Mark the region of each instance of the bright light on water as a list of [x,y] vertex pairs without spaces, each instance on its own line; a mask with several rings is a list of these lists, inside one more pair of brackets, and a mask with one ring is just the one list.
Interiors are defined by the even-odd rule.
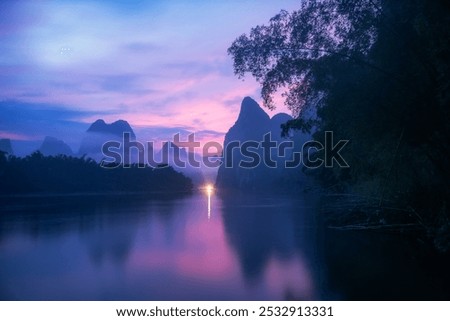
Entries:
[[214,191],[214,186],[211,184],[206,184],[203,189],[206,191],[208,199],[207,214],[208,212],[208,221],[211,217],[211,196]]
[[205,186],[205,189],[208,194],[211,194],[214,190],[214,186],[211,184],[209,184]]

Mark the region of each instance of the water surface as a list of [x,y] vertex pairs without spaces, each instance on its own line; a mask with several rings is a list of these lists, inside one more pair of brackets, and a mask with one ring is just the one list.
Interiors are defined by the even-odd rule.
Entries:
[[317,214],[307,198],[299,197],[261,195],[257,196],[237,195],[227,197],[199,192],[187,196],[163,199],[141,196],[105,196],[35,197],[2,199],[0,223],[0,299],[7,300],[252,300],[371,299],[448,298],[448,280],[440,279],[444,268],[433,262],[426,264],[414,258],[415,252],[405,250],[408,246],[397,240],[393,244],[388,236],[330,231],[325,233],[319,226]]

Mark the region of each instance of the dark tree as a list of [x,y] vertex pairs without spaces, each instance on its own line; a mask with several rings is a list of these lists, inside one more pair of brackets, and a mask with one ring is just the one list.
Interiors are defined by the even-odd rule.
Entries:
[[303,2],[299,10],[290,13],[283,11],[271,19],[267,25],[254,27],[249,33],[236,39],[228,50],[234,61],[235,73],[241,77],[249,73],[261,83],[264,105],[271,109],[275,108],[274,95],[281,91],[285,103],[297,118],[285,125],[284,129],[315,130],[314,137],[323,141],[324,131],[333,131],[336,138],[351,140],[344,156],[350,165],[349,169],[335,168],[318,170],[314,173],[328,190],[348,191],[371,198],[381,210],[385,203],[393,204],[416,218],[429,234],[433,234],[438,247],[445,247],[450,226],[447,201],[450,195],[449,144],[450,133],[449,104],[450,11],[447,2],[419,0],[407,1],[361,0],[345,1],[315,0]]
[[79,158],[62,155],[58,156],[43,156],[40,152],[36,152],[24,158],[8,156],[0,152],[0,195],[31,193],[108,193],[112,192],[117,193],[128,192],[139,193],[160,193],[189,192],[193,187],[191,180],[171,167],[157,168],[147,167],[143,168],[135,164],[125,167],[110,168],[102,167],[92,159],[86,158]]

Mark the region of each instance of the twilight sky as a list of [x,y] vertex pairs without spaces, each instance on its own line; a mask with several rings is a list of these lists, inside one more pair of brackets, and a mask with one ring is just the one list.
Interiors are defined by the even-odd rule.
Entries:
[[[240,102],[245,95],[260,101],[259,86],[248,76],[244,82],[233,75],[231,58],[225,52],[234,39],[254,26],[265,23],[282,9],[291,10],[298,8],[299,0],[291,0],[165,1],[2,1],[0,3],[0,138],[10,138],[17,141],[40,141],[47,135],[63,139],[76,151],[81,137],[91,122],[101,117],[109,122],[124,118],[135,128],[138,140],[165,139],[172,132],[196,131],[202,140],[213,139],[222,142],[224,134],[237,118]],[[282,107],[277,112],[286,111]]]

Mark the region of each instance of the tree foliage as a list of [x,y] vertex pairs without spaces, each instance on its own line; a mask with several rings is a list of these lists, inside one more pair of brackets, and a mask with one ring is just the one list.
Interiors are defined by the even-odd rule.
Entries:
[[39,151],[23,158],[12,156],[7,156],[0,151],[0,194],[45,193],[74,193],[87,192],[91,193],[128,192],[189,192],[192,188],[192,181],[171,167],[160,168],[140,167],[135,163],[129,167],[107,168],[102,167],[92,159],[86,158],[79,158],[62,155],[56,156],[43,156]]
[[285,129],[315,129],[314,138],[322,140],[324,131],[333,131],[336,138],[349,139],[350,143],[345,156],[350,165],[349,169],[331,168],[314,172],[326,187],[369,195],[382,205],[385,200],[393,201],[405,208],[411,208],[429,227],[449,226],[448,208],[450,173],[448,166],[450,152],[448,142],[450,136],[449,105],[450,10],[447,2],[419,0],[406,1],[370,0],[314,0],[302,2],[299,10],[290,13],[282,11],[271,19],[267,25],[258,26],[235,40],[228,50],[234,61],[234,72],[242,78],[248,72],[261,84],[261,93],[265,106],[271,109],[275,108],[275,94],[281,91],[286,105],[297,118],[286,125]]

